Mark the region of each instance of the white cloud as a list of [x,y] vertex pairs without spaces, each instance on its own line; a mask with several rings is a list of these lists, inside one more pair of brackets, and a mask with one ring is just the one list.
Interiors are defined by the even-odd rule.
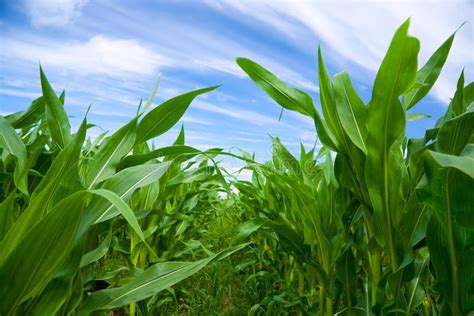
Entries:
[[9,38],[4,40],[5,47],[0,52],[0,56],[7,57],[4,59],[19,59],[31,62],[41,62],[43,66],[60,68],[62,70],[71,70],[83,75],[95,74],[103,74],[116,77],[122,77],[130,74],[141,75],[150,75],[158,73],[158,68],[169,64],[170,60],[163,56],[152,51],[135,40],[125,39],[116,39],[101,35],[98,35],[85,42],[62,42],[38,40],[33,38],[27,39],[19,39]]
[[208,121],[200,119],[187,115],[185,115],[185,116],[181,118],[181,122],[192,124],[197,124],[209,126],[213,124],[212,123]]
[[247,143],[267,143],[270,141],[267,139],[252,138],[242,137],[230,137],[230,139]]
[[[233,118],[238,119],[245,123],[251,123],[257,125],[272,125],[278,122],[278,117],[271,117],[261,114],[257,112],[247,110],[240,108],[234,108],[227,105],[220,107],[210,103],[201,100],[197,100],[192,103],[194,108],[219,114]],[[283,122],[279,124],[285,125]]]
[[[269,0],[249,1],[223,0],[217,5],[211,1],[207,2],[211,7],[235,16],[235,11],[245,16],[246,20],[250,16],[260,23],[268,24],[289,39],[298,44],[305,50],[316,45],[308,45],[308,30],[320,39],[327,59],[340,70],[348,67],[353,70],[352,76],[367,82],[367,71],[373,75],[378,68],[394,32],[403,21],[410,17],[412,22],[410,33],[421,39],[420,66],[436,49],[462,22],[472,19],[473,3],[466,1],[439,1],[419,0],[398,2],[394,1],[339,1],[335,2],[323,1],[285,1],[277,2]],[[457,78],[462,68],[466,66],[466,76],[472,80],[474,67],[474,31],[473,22],[469,22],[458,33],[446,66],[433,90],[433,95],[444,102],[454,93]],[[306,28],[306,36],[294,37],[295,33],[302,34]],[[289,25],[289,21],[296,22]]]
[[38,98],[41,94],[40,92],[36,92],[24,91],[16,89],[0,88],[0,95],[6,95],[19,97],[32,100]]
[[79,17],[83,6],[89,1],[87,0],[24,0],[24,6],[31,19],[32,24],[39,27],[44,26],[64,26],[72,22]]
[[[116,17],[127,19],[127,27],[123,30],[147,40],[154,39],[149,43],[163,55],[174,61],[174,67],[189,70],[200,70],[207,71],[211,70],[232,75],[241,78],[248,78],[235,63],[235,58],[239,56],[250,58],[264,65],[276,73],[289,84],[317,92],[316,81],[312,78],[307,78],[305,74],[299,72],[297,68],[301,65],[298,60],[287,60],[286,63],[281,62],[286,55],[285,51],[276,52],[283,58],[275,58],[276,51],[272,51],[273,55],[269,54],[269,48],[265,43],[251,40],[251,36],[230,32],[230,28],[209,28],[165,15],[160,15],[160,12],[148,13],[138,10],[132,10],[119,6],[114,6],[113,8],[107,7],[107,14],[101,22],[105,25],[114,25]],[[154,19],[152,27],[142,21],[150,18]],[[290,28],[293,23],[280,21]],[[211,0],[208,4],[213,5]]]

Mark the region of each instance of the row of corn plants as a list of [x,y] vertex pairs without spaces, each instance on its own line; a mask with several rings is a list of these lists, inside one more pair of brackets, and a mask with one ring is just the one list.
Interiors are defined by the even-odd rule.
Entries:
[[[446,60],[455,35],[450,36],[436,51],[422,67],[418,69],[419,40],[408,35],[409,19],[396,32],[376,76],[370,101],[366,104],[358,94],[345,71],[330,77],[319,48],[318,55],[318,71],[321,114],[308,94],[286,84],[265,68],[246,58],[238,58],[237,63],[251,79],[282,107],[312,118],[322,147],[319,153],[302,151],[298,160],[277,139],[273,139],[273,159],[265,164],[251,163],[246,167],[254,172],[252,181],[241,181],[235,185],[243,192],[240,202],[255,217],[240,227],[242,237],[257,232],[266,236],[260,245],[265,251],[266,261],[276,257],[284,260],[275,275],[285,275],[286,289],[293,293],[292,300],[279,299],[279,310],[288,313],[318,313],[322,315],[342,314],[346,315],[373,314],[466,315],[474,310],[474,193],[474,83],[464,85],[464,74],[460,76],[455,93],[446,112],[422,138],[408,139],[405,133],[407,121],[417,120],[424,115],[409,112],[430,90],[436,81]],[[274,300],[266,299],[253,310],[273,314]]]
[[120,308],[130,314],[152,314],[159,293],[200,270],[210,263],[228,256],[244,247],[240,245],[214,252],[198,242],[199,235],[193,228],[194,223],[213,216],[211,210],[222,201],[218,193],[228,191],[228,186],[214,159],[220,148],[204,152],[185,145],[183,128],[172,146],[157,149],[151,148],[147,141],[163,134],[179,120],[194,98],[217,87],[212,87],[189,92],[166,101],[150,110],[156,89],[148,102],[139,108],[137,115],[129,122],[108,137],[105,133],[93,139],[87,138],[87,131],[95,126],[84,119],[76,132],[72,133],[68,117],[64,109],[65,94],[56,95],[40,68],[42,96],[35,100],[27,110],[0,117],[0,315],[40,315],[69,314],[86,315],[94,311]]

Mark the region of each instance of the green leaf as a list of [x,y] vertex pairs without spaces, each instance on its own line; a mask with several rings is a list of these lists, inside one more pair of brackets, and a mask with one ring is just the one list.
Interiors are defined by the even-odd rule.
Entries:
[[455,32],[441,45],[429,59],[425,65],[418,71],[416,78],[416,83],[421,83],[403,95],[403,101],[405,109],[410,109],[420,101],[431,89],[435,83],[446,61],[456,33]]
[[185,133],[184,126],[181,126],[180,132],[178,136],[174,142],[173,145],[176,146],[178,145],[183,146],[185,145]]
[[73,174],[77,174],[77,165],[81,148],[85,137],[86,127],[86,122],[84,119],[73,141],[60,152],[49,168],[47,172],[32,194],[28,205],[21,215],[8,232],[0,244],[2,251],[2,257],[0,257],[0,264],[4,257],[8,255],[26,233],[33,228],[54,205],[53,201],[58,202],[53,198],[61,199],[65,197],[66,193],[65,191],[66,185],[72,183],[71,191],[77,190],[81,187],[75,187],[76,183]]
[[[425,270],[425,266],[429,263],[429,254],[424,254],[425,257],[423,258],[421,263],[418,266],[418,271],[415,278],[410,285],[410,289],[411,293],[410,293],[406,311],[408,315],[411,313],[413,308],[415,308],[422,303],[422,300],[424,295],[424,291],[419,291],[422,285],[421,278],[422,275]],[[418,293],[421,292],[422,296]]]
[[336,106],[335,99],[335,95],[333,84],[330,77],[326,66],[323,57],[320,47],[318,47],[318,78],[319,82],[320,96],[321,106],[325,120],[329,130],[334,137],[334,142],[337,147],[335,148],[338,152],[342,152],[342,147],[345,143],[344,132],[340,118],[338,115],[338,110]]
[[155,98],[156,93],[160,83],[160,75],[158,75],[155,85],[149,98],[143,107],[141,111],[141,113],[146,112],[151,105],[152,105]]
[[265,68],[246,58],[240,57],[236,59],[237,63],[247,74],[254,82],[280,105],[285,108],[290,110],[299,112],[304,115],[311,117],[313,117],[315,109],[311,97],[306,93],[298,89],[290,87]]
[[235,243],[241,242],[247,238],[253,233],[261,228],[265,223],[265,221],[261,219],[254,219],[245,222],[239,225],[237,228],[238,233],[234,240]]
[[[171,163],[166,161],[165,163],[141,165],[128,168],[119,172],[109,179],[104,182],[104,184],[101,188],[114,192],[123,200],[128,201],[134,191],[139,188],[157,181],[168,169]],[[89,220],[98,223],[113,218],[121,213],[108,201],[101,199],[99,200],[94,200],[92,204],[89,208],[90,214]]]
[[111,136],[105,140],[97,153],[92,157],[92,161],[86,166],[85,181],[86,187],[90,189],[95,185],[111,177],[115,172],[116,167],[122,158],[129,153],[135,143],[137,122],[137,117],[129,123],[119,129]]
[[12,191],[5,199],[1,201],[0,206],[0,241],[2,240],[12,225],[14,220],[14,214],[18,207],[17,207],[15,202],[18,196],[18,192]]
[[467,144],[472,141],[474,133],[474,112],[467,112],[445,122],[440,128],[438,132],[438,139],[436,147],[439,151],[448,154],[459,155],[466,145]]
[[474,82],[471,82],[465,86],[463,90],[463,94],[464,102],[466,106],[466,108],[472,107],[472,106],[474,103]]
[[399,240],[395,237],[394,220],[398,217],[404,202],[400,197],[400,188],[402,181],[404,164],[399,142],[405,131],[405,111],[399,100],[399,96],[411,87],[415,81],[417,66],[417,57],[419,49],[419,41],[407,34],[409,23],[408,19],[396,32],[376,77],[371,101],[369,107],[368,131],[366,143],[367,149],[367,158],[365,164],[365,179],[374,211],[374,219],[375,237],[380,244],[385,246],[390,257],[392,271],[395,272],[399,267],[403,255],[397,244]]
[[[428,150],[425,154],[425,168],[427,183],[418,189],[418,194],[423,201],[432,208],[433,214],[427,228],[426,238],[437,282],[436,289],[448,302],[449,315],[467,315],[474,307],[474,294],[472,290],[472,284],[474,284],[474,269],[471,268],[474,261],[474,213],[472,209],[474,202],[474,196],[471,191],[474,186],[474,180],[472,170],[473,162],[469,165],[453,156],[448,160],[445,154],[437,154]],[[469,174],[464,172],[466,167],[470,168]]]
[[138,144],[150,139],[158,136],[164,133],[174,126],[178,121],[182,117],[192,101],[199,95],[209,92],[219,87],[220,86],[215,86],[207,88],[192,91],[170,99],[161,104],[146,114],[138,125],[137,138],[135,144]]
[[174,145],[157,149],[144,154],[137,154],[124,157],[117,166],[117,170],[121,170],[130,167],[142,164],[156,158],[171,156],[176,156],[186,154],[198,155],[201,151],[192,147],[184,145]]
[[460,115],[466,111],[466,105],[464,102],[464,85],[465,79],[464,70],[463,70],[458,80],[457,85],[457,89],[449,107],[452,112],[456,115]]
[[115,208],[116,208],[129,224],[142,241],[146,244],[145,239],[143,232],[140,227],[136,217],[134,213],[130,208],[127,203],[125,203],[123,199],[115,193],[109,190],[103,189],[89,191],[95,194],[99,195],[103,197],[108,201],[113,204]]
[[406,117],[406,121],[417,121],[424,118],[431,118],[431,116],[426,114],[420,113],[407,113]]
[[99,246],[83,255],[80,263],[80,267],[83,267],[87,265],[97,261],[107,254],[106,253],[109,249],[111,243],[112,237],[112,227],[111,225],[108,231],[106,236]]
[[16,164],[14,172],[14,180],[15,184],[20,191],[25,194],[29,196],[28,189],[28,182],[27,176],[29,168],[28,167],[26,153],[26,149],[24,144],[14,129],[6,119],[2,116],[0,116],[0,148],[4,148],[8,154],[13,155],[16,159]]
[[334,80],[334,85],[335,99],[337,106],[337,110],[344,130],[353,143],[362,150],[362,152],[366,153],[365,140],[367,132],[366,122],[367,110],[363,102],[353,87],[350,78],[346,72],[335,75]]
[[45,110],[46,120],[51,133],[51,137],[60,148],[64,148],[71,140],[70,129],[71,129],[67,115],[59,98],[57,97],[47,79],[40,65],[40,73],[42,90],[45,103]]
[[25,111],[9,115],[5,117],[15,129],[27,127],[35,123],[43,117],[45,109],[45,102],[42,96],[33,101],[29,108]]
[[80,223],[85,203],[84,194],[78,193],[65,199],[60,203],[34,227],[28,231],[15,248],[5,258],[2,254],[3,259],[0,265],[0,294],[2,298],[0,302],[0,313],[7,315],[20,303],[38,294],[46,285],[55,273],[67,259],[76,237],[76,232]]
[[357,266],[355,260],[355,258],[352,252],[351,247],[347,247],[343,254],[338,258],[335,271],[338,279],[342,284],[343,289],[344,293],[345,305],[349,307],[353,306],[356,301],[357,285],[357,274],[356,270]]
[[[454,95],[445,114],[436,122],[436,128],[440,127],[447,121],[453,118],[466,112],[468,104],[464,103],[464,90],[469,94],[469,89],[467,89],[469,85],[465,88],[464,85],[464,70],[463,70],[457,82],[457,87]],[[474,96],[471,95],[467,98],[469,99]]]
[[121,287],[102,290],[93,293],[83,302],[78,311],[78,315],[87,315],[91,312],[96,310],[107,309],[126,305],[146,298],[156,294],[191,276],[206,266],[214,261],[223,259],[228,256],[246,247],[249,244],[242,244],[227,249],[208,258],[191,263],[187,262],[169,262],[156,264],[149,268],[132,280]]
[[287,109],[298,112],[302,114],[310,117],[314,119],[319,138],[320,138],[323,143],[332,148],[335,148],[334,140],[328,132],[326,124],[321,118],[318,112],[314,106],[312,98],[305,92],[296,88],[289,87],[288,85],[279,79],[272,73],[258,64],[248,59],[241,57],[236,59],[237,63],[258,86],[263,90],[275,101],[281,106]]
[[442,167],[446,168],[451,167],[449,168],[454,168],[464,173],[470,177],[474,179],[474,156],[460,156],[450,155],[442,153],[432,151],[428,151],[434,161]]

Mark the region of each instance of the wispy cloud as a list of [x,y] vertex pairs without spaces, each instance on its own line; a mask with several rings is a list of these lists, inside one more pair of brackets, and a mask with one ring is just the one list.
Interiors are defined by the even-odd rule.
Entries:
[[[412,28],[411,33],[420,38],[422,42],[421,61],[426,61],[430,54],[463,22],[472,18],[474,3],[467,1],[446,1],[422,0],[394,2],[390,1],[338,1],[337,3],[324,1],[307,1],[279,2],[269,0],[251,1],[224,0],[219,2],[211,1],[206,2],[212,7],[219,10],[253,17],[257,21],[270,25],[290,39],[301,44],[304,49],[308,49],[305,37],[295,38],[294,33],[302,34],[304,28],[314,33],[325,46],[326,55],[333,65],[339,68],[352,68],[356,77],[363,80],[366,75],[360,70],[365,70],[373,74],[377,69],[384,55],[394,30],[408,17],[412,16]],[[459,31],[449,60],[437,84],[433,90],[433,95],[445,102],[452,94],[455,88],[456,79],[462,68],[466,66],[466,73],[469,78],[473,78],[474,66],[474,33],[474,28],[472,22]],[[288,23],[293,20],[297,23]]]
[[41,94],[38,92],[30,92],[16,89],[0,88],[0,94],[2,95],[6,95],[18,97],[32,100],[38,97]]
[[159,66],[169,65],[170,60],[154,52],[142,45],[137,40],[123,39],[116,39],[101,35],[97,35],[85,42],[76,41],[72,42],[56,41],[48,39],[32,39],[34,38],[23,39],[9,38],[4,40],[4,48],[0,53],[5,59],[18,59],[31,62],[40,62],[45,66],[71,70],[82,75],[107,75],[115,77],[119,77],[126,76],[130,74],[137,75],[148,75],[157,74]]
[[199,119],[191,116],[190,115],[186,115],[180,120],[184,123],[195,124],[205,125],[208,126],[212,125],[212,123],[206,120]]
[[226,105],[227,106],[218,106],[214,104],[203,101],[198,100],[193,103],[193,107],[204,111],[208,111],[239,120],[243,123],[249,123],[257,125],[269,125],[274,124],[278,121],[277,117],[271,117],[254,111],[246,110],[241,108],[237,108]]
[[24,7],[28,15],[30,16],[32,24],[39,27],[46,26],[64,26],[72,22],[80,16],[82,7],[89,1],[87,0],[24,0]]

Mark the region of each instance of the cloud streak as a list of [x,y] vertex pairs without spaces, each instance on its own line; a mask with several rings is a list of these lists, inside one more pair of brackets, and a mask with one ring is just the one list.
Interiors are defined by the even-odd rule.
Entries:
[[49,26],[60,27],[71,23],[80,16],[82,7],[87,4],[88,0],[25,0],[24,2],[26,11],[30,17],[33,25],[38,27]]
[[[378,68],[388,46],[389,40],[398,26],[410,16],[412,21],[411,33],[420,38],[422,45],[420,60],[425,62],[431,53],[462,23],[471,19],[474,11],[474,3],[466,1],[432,1],[422,0],[394,2],[388,1],[338,1],[337,3],[324,1],[307,1],[277,2],[268,0],[252,1],[223,0],[218,2],[206,2],[212,7],[218,10],[232,12],[253,17],[257,21],[270,25],[307,49],[306,37],[294,38],[293,33],[302,34],[306,28],[324,43],[323,48],[332,65],[341,68],[349,67],[353,69],[353,75],[364,80],[364,70],[373,75]],[[472,21],[458,32],[448,63],[433,90],[433,95],[441,101],[446,101],[453,95],[457,78],[464,66],[468,78],[474,78],[474,29]],[[289,25],[288,21],[297,21]]]
[[50,40],[21,39],[9,38],[4,41],[5,47],[0,54],[6,59],[18,59],[29,62],[36,62],[40,61],[45,66],[71,70],[81,75],[106,75],[114,77],[122,77],[130,74],[139,75],[151,75],[156,74],[159,67],[170,66],[171,61],[165,57],[150,50],[135,40],[114,39],[103,35],[97,35],[85,42],[71,42],[61,43]]

